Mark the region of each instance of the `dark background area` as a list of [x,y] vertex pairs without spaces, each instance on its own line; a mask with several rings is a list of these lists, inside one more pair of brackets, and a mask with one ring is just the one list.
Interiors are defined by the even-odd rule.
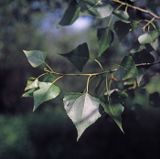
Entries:
[[[95,34],[94,28],[71,32],[73,28],[62,28],[57,24],[65,8],[68,1],[60,0],[0,0],[0,159],[75,159],[103,159],[107,158],[112,159],[116,159],[120,158],[125,159],[160,159],[160,109],[159,105],[160,97],[159,91],[146,96],[143,92],[137,92],[132,99],[128,99],[128,105],[123,115],[123,126],[125,133],[124,135],[111,119],[105,114],[94,124],[88,128],[77,143],[76,139],[77,135],[76,130],[73,124],[66,114],[61,101],[61,96],[59,99],[45,103],[36,112],[32,113],[33,101],[32,99],[21,97],[28,77],[38,75],[41,71],[32,68],[28,63],[22,51],[23,50],[34,50],[32,49],[42,50],[48,53],[48,62],[53,66],[63,72],[64,70],[70,72],[76,70],[58,55],[58,53],[64,53],[84,41],[89,42],[89,46],[95,46]],[[67,90],[81,90],[83,82],[77,83],[70,79],[60,84]],[[156,1],[142,1],[140,5],[149,6],[153,11],[157,12],[160,5],[158,0]],[[116,60],[113,53],[106,61],[109,63],[112,59],[119,61],[119,55]],[[91,70],[96,67],[93,63],[86,69]],[[152,69],[152,73],[157,72],[159,65]],[[160,88],[160,83],[155,83],[156,86]],[[145,103],[147,99],[149,102]]]

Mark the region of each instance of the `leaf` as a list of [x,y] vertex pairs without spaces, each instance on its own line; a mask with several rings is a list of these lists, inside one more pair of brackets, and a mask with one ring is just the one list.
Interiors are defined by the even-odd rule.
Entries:
[[156,76],[152,77],[150,81],[145,87],[147,91],[147,92],[151,94],[156,92],[160,93],[160,75],[154,75]]
[[89,58],[89,51],[87,43],[84,43],[80,45],[75,49],[70,52],[65,54],[60,54],[65,57],[77,68],[78,68],[78,70],[82,71],[82,70],[84,66],[87,62]]
[[23,93],[22,97],[33,97],[33,93],[36,89],[35,88],[33,89],[27,90],[27,91]]
[[110,16],[111,15],[113,11],[113,7],[110,5],[104,5],[101,7],[97,8],[98,14],[99,12],[99,17],[101,18],[105,18]]
[[133,22],[132,20],[131,26],[132,26],[131,30],[133,31],[137,29],[140,25],[141,24],[141,20],[134,20]]
[[109,3],[100,2],[99,0],[77,0],[81,9],[81,12],[87,11],[90,14],[88,15],[96,16],[98,18],[105,18],[111,15],[112,11],[113,11],[113,7],[110,5],[105,5]]
[[114,10],[114,12],[113,13],[122,21],[126,23],[131,23],[127,20],[129,20],[129,15],[126,11],[118,10]]
[[110,116],[115,122],[122,132],[124,132],[122,126],[122,120],[121,116],[124,110],[124,107],[120,104],[115,104],[109,105],[110,104],[106,105],[104,109],[107,114],[110,115]]
[[33,92],[39,87],[38,82],[39,82],[37,78],[36,79],[32,77],[28,79],[26,86],[24,90],[25,91],[23,95],[21,96],[24,97],[32,97],[33,96]]
[[88,6],[84,6],[86,7],[83,7],[84,11],[87,11],[88,14],[93,16],[98,17],[99,16],[99,12],[98,12],[97,8],[92,7]]
[[53,82],[56,78],[56,76],[50,73],[45,75],[42,77],[41,77],[43,82]]
[[135,64],[148,63],[153,63],[155,61],[154,56],[150,53],[149,53],[147,49],[142,49],[144,50],[141,50],[133,54],[132,55],[132,56],[134,60]]
[[99,45],[99,49],[98,54],[100,56],[110,47],[112,43],[114,38],[114,34],[112,30],[111,30],[107,27],[105,28],[99,28],[97,31],[97,36]]
[[60,88],[55,85],[52,83],[43,82],[39,82],[39,89],[33,92],[35,93],[33,93],[34,99],[34,106],[33,111],[35,111],[38,107],[41,104],[52,99],[56,98],[60,93]]
[[87,93],[80,95],[77,96],[77,94],[73,95],[74,94],[66,96],[65,96],[63,100],[64,104],[64,107],[68,115],[76,127],[77,129],[78,135],[77,140],[78,140],[85,130],[87,128],[91,125],[101,116],[99,112],[99,100],[93,97]]
[[72,23],[79,17],[80,9],[80,8],[77,2],[75,1],[77,0],[72,0],[69,5],[69,6],[65,12],[60,22],[58,23],[63,26],[74,24]]
[[130,24],[127,24],[121,21],[117,21],[116,23],[115,21],[114,28],[115,32],[116,32],[119,39],[119,40],[123,40],[123,39],[129,32],[131,27]]
[[26,56],[28,61],[31,65],[33,67],[37,67],[44,63],[45,63],[46,55],[47,54],[43,52],[38,50],[33,50],[29,51],[23,50],[23,51]]
[[122,80],[135,79],[137,77],[138,71],[134,62],[133,58],[130,56],[125,56],[121,63],[119,69],[114,73],[116,74],[114,74],[117,80]]
[[108,97],[110,97],[106,99],[108,100],[109,98],[109,100],[106,104],[102,102],[101,103],[102,107],[103,105],[104,110],[114,121],[120,129],[123,133],[124,132],[122,126],[122,118],[121,116],[124,110],[124,109],[123,105],[122,105],[127,98],[129,96],[125,93],[119,92],[116,90],[114,91],[112,91],[111,94],[107,94]]
[[78,93],[72,92],[74,93],[69,93],[64,96],[63,100],[65,109],[67,112],[70,111],[71,105],[73,105],[76,99],[82,95],[82,93]]
[[152,31],[147,33],[145,33],[139,36],[138,40],[140,44],[149,44],[155,41],[160,35],[160,31],[159,30],[157,31],[158,30],[154,31],[156,30]]
[[38,88],[38,82],[39,82],[37,78],[35,79],[29,79],[27,82],[27,84],[25,88],[25,91],[32,89]]

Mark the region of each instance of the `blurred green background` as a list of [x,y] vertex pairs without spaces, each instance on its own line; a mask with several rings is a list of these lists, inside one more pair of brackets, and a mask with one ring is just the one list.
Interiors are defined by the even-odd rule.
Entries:
[[[121,133],[112,120],[106,114],[85,132],[78,144],[76,141],[76,130],[71,121],[67,116],[65,112],[60,98],[43,104],[37,112],[32,113],[33,103],[32,99],[21,98],[28,77],[40,74],[41,70],[33,69],[28,63],[22,51],[35,49],[47,52],[48,56],[47,62],[57,70],[63,72],[72,72],[76,71],[74,67],[58,54],[67,52],[83,42],[88,42],[92,59],[96,53],[97,48],[96,39],[96,34],[93,23],[95,19],[87,17],[80,18],[76,23],[69,27],[62,28],[58,23],[67,5],[67,0],[0,0],[0,91],[0,159],[50,159],[95,158],[102,159],[107,158],[114,159],[118,158],[129,159],[139,158],[144,159],[159,158],[160,136],[160,110],[159,106],[160,96],[160,83],[158,83],[159,75],[153,85],[149,85],[150,94],[146,94],[142,90],[135,93],[132,99],[128,99],[128,108],[123,115],[124,123],[125,135]],[[122,46],[118,46],[119,49],[112,48],[108,50],[109,54],[105,57],[103,63],[108,64],[120,61],[126,49],[125,45],[130,45],[125,40]],[[67,79],[59,83],[65,91],[83,91],[85,79],[81,79],[83,82],[77,82],[77,79]],[[140,2],[144,5],[150,6],[153,10],[158,12],[157,8],[160,7],[159,1],[154,0],[152,4],[147,1]],[[89,62],[88,66],[85,67],[87,72],[98,69],[96,63]],[[159,65],[149,71],[146,77],[154,73],[158,73],[159,69]]]

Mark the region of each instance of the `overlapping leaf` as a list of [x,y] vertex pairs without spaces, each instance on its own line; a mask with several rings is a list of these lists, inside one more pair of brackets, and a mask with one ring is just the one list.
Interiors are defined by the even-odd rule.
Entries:
[[39,85],[38,84],[39,81],[37,80],[39,79],[31,78],[27,81],[27,85],[26,85],[24,94],[21,96],[26,97],[32,97],[33,96],[33,92],[38,88]]
[[39,89],[37,89],[37,90],[33,92],[34,102],[34,106],[33,111],[35,111],[38,107],[41,104],[52,99],[56,98],[60,93],[60,88],[52,83],[48,82],[39,82]]

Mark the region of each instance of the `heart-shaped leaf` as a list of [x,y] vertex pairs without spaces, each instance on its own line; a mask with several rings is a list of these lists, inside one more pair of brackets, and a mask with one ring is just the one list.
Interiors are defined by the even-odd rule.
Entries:
[[73,95],[73,94],[65,96],[63,100],[65,109],[68,115],[71,119],[75,126],[76,126],[78,134],[77,140],[79,139],[82,134],[85,130],[87,128],[91,125],[101,116],[99,112],[99,101],[98,99],[93,97],[87,93],[83,94],[82,93],[79,97],[79,94],[77,94]]
[[79,71],[83,71],[82,70],[84,66],[87,62],[89,58],[89,51],[87,43],[84,43],[80,45],[75,49],[70,52],[65,54],[60,54],[65,57],[77,68],[78,68]]
[[54,83],[46,82],[39,82],[39,89],[35,90],[37,91],[34,91],[33,95],[34,99],[34,106],[33,111],[35,111],[38,107],[41,104],[52,99],[56,98],[60,93],[60,88],[53,84]]
[[47,54],[43,52],[38,50],[34,50],[28,51],[25,50],[23,51],[26,56],[28,61],[31,65],[33,67],[37,67],[43,64],[44,62],[45,64],[46,55]]
[[120,129],[123,133],[124,132],[122,126],[122,117],[121,116],[124,110],[124,107],[120,104],[115,104],[109,105],[110,104],[106,105],[104,109],[107,114],[110,115],[110,116],[114,121]]
[[119,39],[119,40],[123,40],[124,37],[129,33],[131,26],[130,24],[127,24],[122,21],[119,21],[115,22],[114,26],[115,32],[116,32]]
[[[108,102],[104,104],[102,101],[101,105],[103,106],[104,110],[114,121],[120,129],[123,133],[124,132],[122,126],[122,117],[121,117],[124,110],[124,108],[122,104],[127,97],[127,95],[125,94],[121,94],[123,93],[117,92],[116,90],[112,92],[110,93],[112,94],[108,94],[107,92],[107,96],[109,96],[109,100]],[[107,99],[108,101],[108,98]]]

